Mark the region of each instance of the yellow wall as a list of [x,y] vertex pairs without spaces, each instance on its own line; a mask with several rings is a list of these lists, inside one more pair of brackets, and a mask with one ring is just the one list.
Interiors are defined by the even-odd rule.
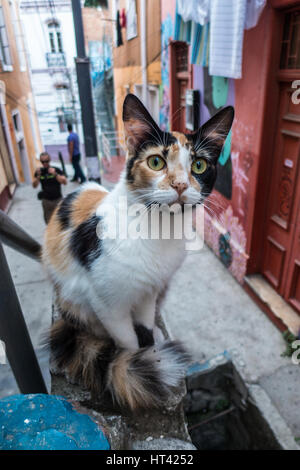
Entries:
[[8,184],[8,183],[4,168],[1,157],[0,159],[0,195],[5,188]]
[[[126,87],[130,86],[128,91],[134,93],[134,85],[142,84],[142,74],[140,44],[140,25],[139,21],[140,7],[140,0],[136,0],[137,8],[137,37],[127,41],[126,38],[126,29],[122,28],[123,45],[118,47],[114,47],[113,55],[114,65],[114,83],[117,127],[119,131],[123,132],[122,111],[123,102],[127,92]],[[160,11],[160,0],[152,0],[147,2],[147,74],[147,78],[148,84],[157,85],[161,84],[161,66],[160,57],[161,39],[160,30],[161,26]],[[120,10],[126,7],[126,0],[120,0]]]
[[33,117],[33,125],[35,126],[37,139],[37,152],[40,153],[43,148],[40,135],[36,111],[32,97],[32,92],[27,63],[26,71],[21,71],[19,63],[19,57],[16,45],[14,30],[12,25],[9,4],[7,0],[2,0],[2,4],[5,20],[7,34],[13,66],[13,70],[8,72],[1,71],[0,80],[4,81],[6,90],[6,112],[9,125],[10,133],[19,175],[20,182],[24,180],[24,176],[14,130],[12,115],[13,110],[18,109],[21,116],[24,136],[28,157],[29,164],[32,176],[36,166],[36,159],[34,141],[27,105],[27,101],[30,100]]

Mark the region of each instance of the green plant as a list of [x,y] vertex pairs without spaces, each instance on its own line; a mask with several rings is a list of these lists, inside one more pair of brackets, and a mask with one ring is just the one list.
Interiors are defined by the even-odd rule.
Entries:
[[286,345],[286,350],[280,355],[283,357],[291,357],[294,351],[294,350],[292,347],[292,343],[298,339],[297,337],[288,330],[285,330],[283,333],[283,337],[285,341]]
[[85,0],[84,7],[92,7],[96,8],[100,6],[100,7],[107,8],[108,8],[108,1],[106,0]]
[[224,411],[225,409],[229,408],[230,404],[229,400],[225,399],[220,399],[217,403],[215,407],[215,411],[219,413],[220,412]]

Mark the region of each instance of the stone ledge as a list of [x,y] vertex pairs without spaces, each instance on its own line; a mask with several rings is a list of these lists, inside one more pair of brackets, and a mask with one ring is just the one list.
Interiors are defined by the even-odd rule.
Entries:
[[[174,395],[165,405],[164,409],[156,409],[144,411],[136,414],[132,414],[110,409],[110,404],[104,401],[100,402],[92,398],[90,392],[82,389],[79,385],[69,383],[65,377],[51,373],[51,394],[60,395],[73,402],[98,422],[105,432],[111,445],[112,450],[148,449],[151,450],[175,450],[184,449],[195,450],[190,438],[187,428],[183,407],[182,400],[186,393],[186,387],[183,380],[181,386],[174,390]],[[156,324],[162,332],[165,339],[169,339],[170,336],[164,323],[160,315],[157,312],[156,319]],[[53,320],[58,318],[58,314],[54,305],[53,310]]]
[[126,415],[116,411],[103,410],[100,402],[92,401],[90,393],[84,390],[78,385],[68,383],[64,377],[52,374],[52,381],[51,394],[60,395],[77,404],[96,421],[98,421],[106,434],[113,450],[142,449],[150,449],[155,450],[156,444],[158,450],[166,449],[195,449],[191,442],[187,429],[182,403],[182,399],[185,394],[185,388],[184,384],[175,392],[173,403],[167,403],[165,408],[160,410],[150,410],[132,415]]

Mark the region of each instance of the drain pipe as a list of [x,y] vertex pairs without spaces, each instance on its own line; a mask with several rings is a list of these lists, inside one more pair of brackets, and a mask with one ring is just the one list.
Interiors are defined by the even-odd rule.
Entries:
[[142,77],[142,100],[146,108],[148,104],[147,83],[147,41],[146,18],[146,0],[140,0],[140,19],[141,41],[141,55]]

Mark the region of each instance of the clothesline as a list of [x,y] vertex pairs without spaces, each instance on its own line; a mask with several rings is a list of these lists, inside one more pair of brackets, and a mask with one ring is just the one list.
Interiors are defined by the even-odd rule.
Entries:
[[209,71],[210,75],[222,76],[230,78],[241,78],[242,74],[242,54],[244,30],[255,27],[258,21],[267,0],[191,0],[188,2],[185,0],[177,0],[176,9],[174,35],[174,39],[184,41],[191,44],[190,53],[190,63],[209,67]]

